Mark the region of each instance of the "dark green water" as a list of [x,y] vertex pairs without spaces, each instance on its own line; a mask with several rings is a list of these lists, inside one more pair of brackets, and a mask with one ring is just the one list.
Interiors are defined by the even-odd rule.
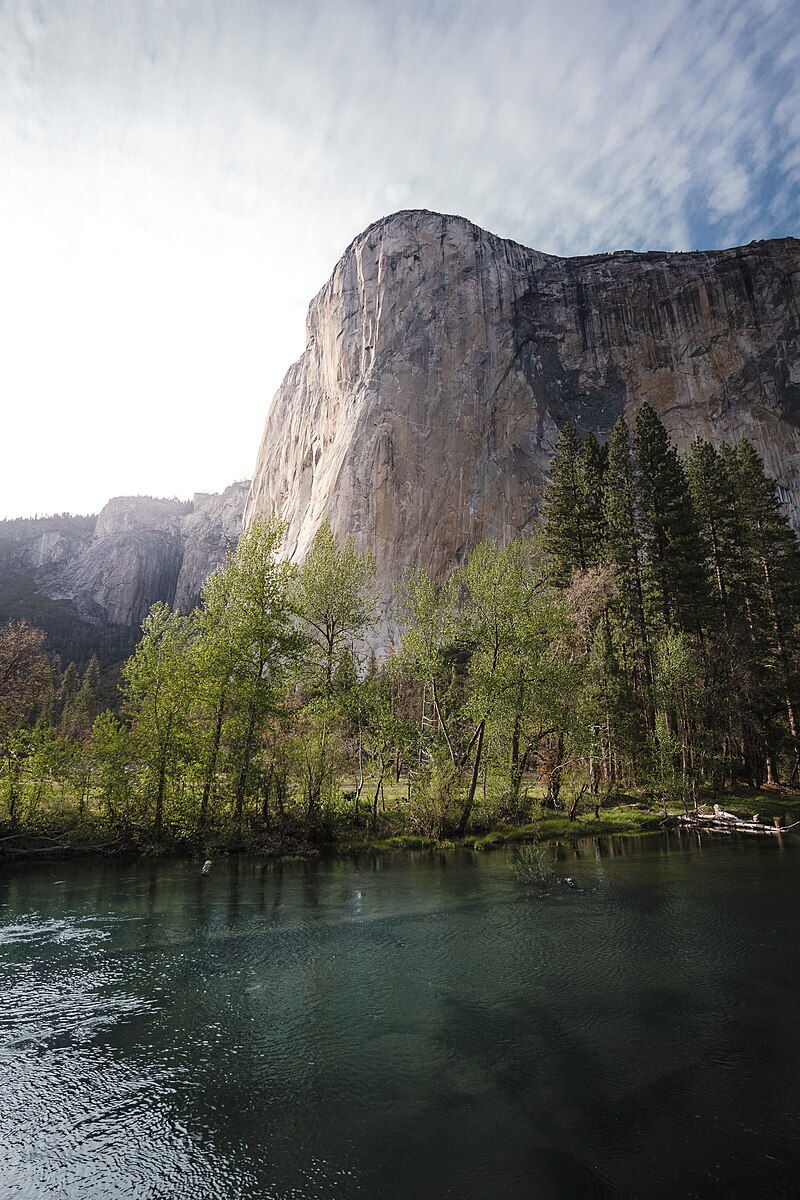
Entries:
[[800,1193],[800,1021],[800,843],[681,844],[666,839],[570,851],[557,868],[576,882],[543,893],[514,879],[505,853],[266,866],[248,861],[217,864],[207,880],[189,863],[76,863],[4,871],[0,885],[0,1198],[289,1198],[326,1197],[580,1198],[797,1197]]

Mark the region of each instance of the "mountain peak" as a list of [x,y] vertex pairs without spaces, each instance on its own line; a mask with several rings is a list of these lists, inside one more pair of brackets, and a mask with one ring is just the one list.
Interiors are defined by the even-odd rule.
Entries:
[[245,518],[280,509],[288,520],[291,552],[302,556],[322,519],[376,551],[385,589],[411,560],[443,572],[483,537],[505,538],[532,528],[559,428],[568,421],[604,440],[620,415],[631,418],[645,399],[654,407],[682,449],[697,435],[731,443],[746,434],[796,506],[800,488],[800,243],[790,238],[709,253],[634,252],[561,259],[497,237],[461,217],[404,209],[377,221],[354,239],[309,310],[307,351],[289,372],[269,411]]

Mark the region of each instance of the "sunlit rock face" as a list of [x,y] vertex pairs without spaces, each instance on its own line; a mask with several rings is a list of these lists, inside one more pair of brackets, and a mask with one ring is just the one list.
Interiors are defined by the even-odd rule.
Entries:
[[606,439],[620,413],[632,422],[642,401],[653,405],[682,450],[698,435],[719,443],[750,437],[777,478],[797,520],[800,478],[800,242],[790,238],[704,253],[615,253],[568,259],[547,255],[492,235],[461,218],[414,210],[396,214],[370,227],[352,243],[308,311],[306,353],[288,372],[269,411],[244,520],[279,509],[289,521],[289,552],[301,558],[325,516],[338,534],[354,533],[360,545],[374,547],[385,593],[410,560],[442,572],[485,536],[503,538],[532,528],[559,428],[567,421]]
[[49,518],[5,523],[0,534],[0,570],[26,576],[32,589],[49,599],[70,601],[81,618],[94,623],[138,627],[155,601],[163,601],[186,613],[198,603],[204,580],[224,559],[228,547],[238,541],[249,481],[234,483],[221,494],[197,493],[191,502],[147,497],[114,497],[96,518]]
[[233,483],[220,494],[196,493],[192,503],[192,511],[184,516],[181,523],[183,553],[172,602],[174,607],[185,613],[189,611],[199,602],[203,584],[210,573],[223,563],[228,546],[235,546],[241,533],[244,508],[250,481]]
[[204,580],[223,560],[228,546],[238,541],[248,483],[234,483],[222,494],[197,493],[191,502],[140,497],[118,497],[111,500],[99,514],[93,538],[83,552],[50,580],[49,595],[73,600],[84,616],[102,618],[115,625],[139,625],[154,602],[161,600],[186,613],[198,602]]

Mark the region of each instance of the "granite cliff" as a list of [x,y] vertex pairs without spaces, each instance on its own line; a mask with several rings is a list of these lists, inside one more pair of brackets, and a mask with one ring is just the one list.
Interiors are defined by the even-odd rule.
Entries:
[[279,509],[289,521],[289,553],[301,558],[322,519],[376,550],[384,593],[410,560],[443,572],[484,536],[503,537],[532,528],[558,430],[567,420],[606,439],[621,412],[631,419],[644,400],[654,407],[682,449],[697,435],[719,442],[750,438],[778,480],[795,521],[800,514],[800,241],[789,238],[720,251],[692,253],[622,251],[579,258],[555,257],[494,236],[461,218],[411,210],[374,223],[351,244],[308,311],[306,352],[287,374],[267,417],[244,520]]
[[51,646],[66,662],[72,657],[82,658],[97,650],[106,657],[127,653],[151,605],[160,599],[185,613],[197,604],[204,580],[223,560],[228,546],[238,541],[249,483],[239,481],[220,494],[197,493],[190,502],[137,496],[113,498],[96,517],[63,516],[0,522],[0,621],[22,617],[47,629]]

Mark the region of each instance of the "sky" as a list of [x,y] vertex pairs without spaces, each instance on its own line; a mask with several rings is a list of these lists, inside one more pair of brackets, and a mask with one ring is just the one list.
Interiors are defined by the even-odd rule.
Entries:
[[306,309],[350,241],[369,223],[395,210],[418,207],[462,215],[493,232],[550,253],[570,255],[625,248],[708,249],[800,233],[800,15],[796,0],[237,0],[0,0],[0,516],[97,511],[113,495],[191,496],[251,476],[266,413],[285,372],[304,350]]

